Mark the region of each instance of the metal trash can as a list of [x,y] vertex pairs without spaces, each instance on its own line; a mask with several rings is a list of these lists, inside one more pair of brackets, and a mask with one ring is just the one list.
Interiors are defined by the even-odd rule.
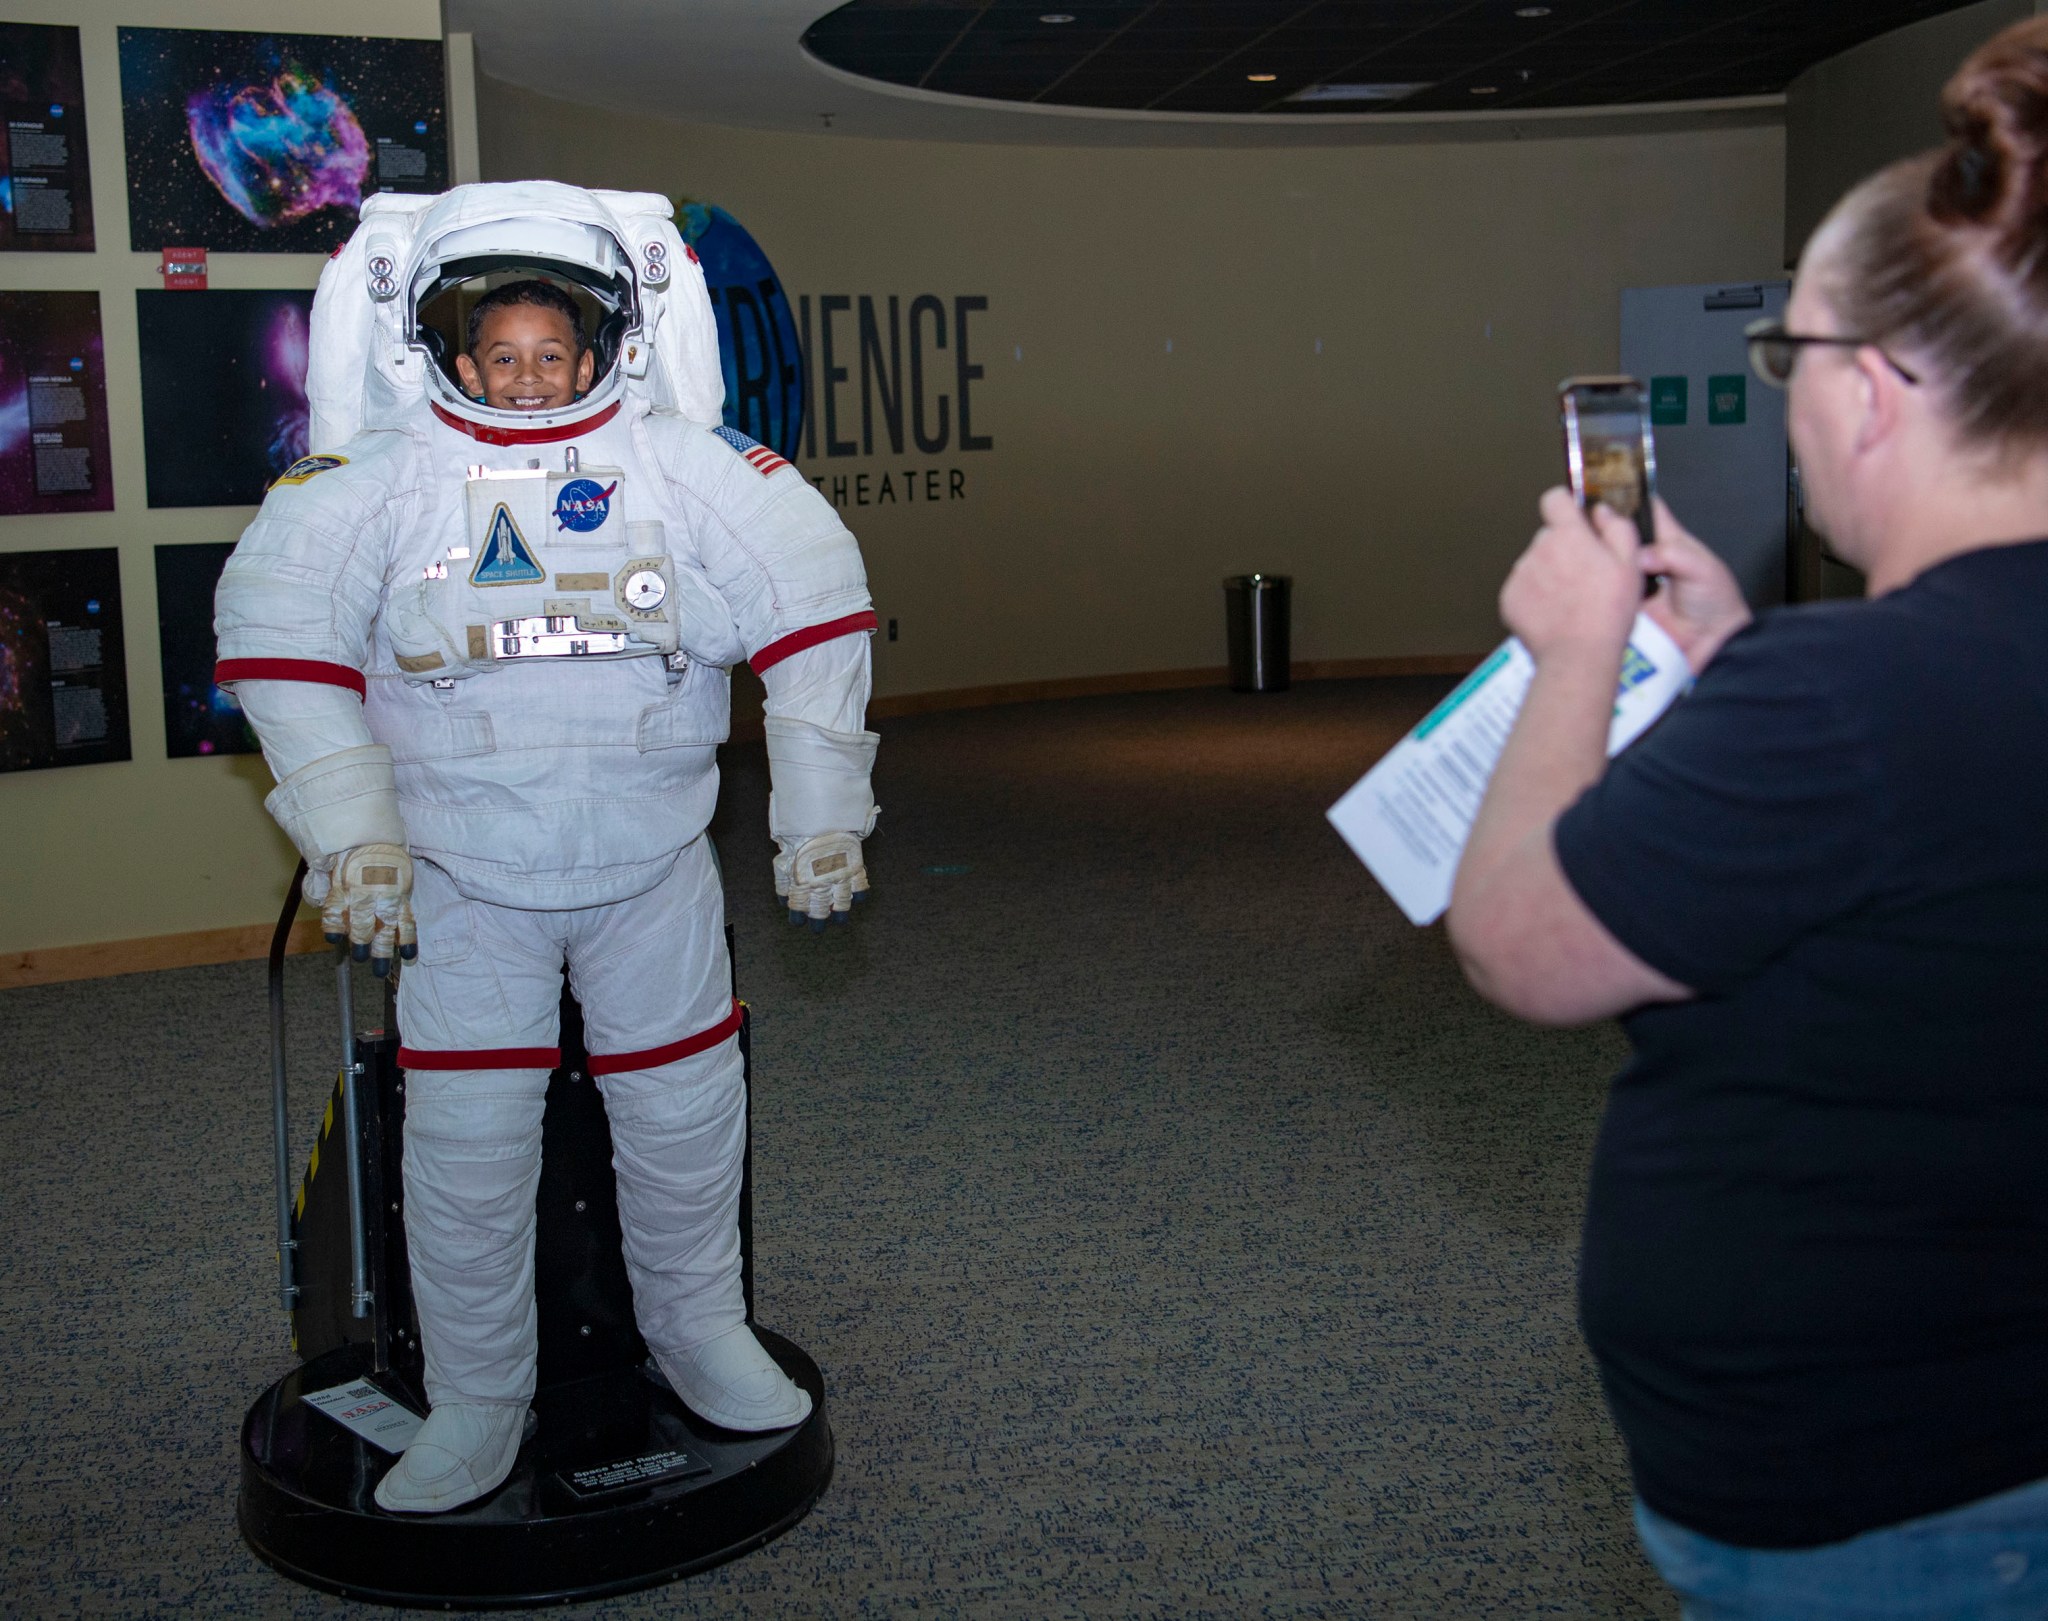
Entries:
[[1290,576],[1255,573],[1225,578],[1228,655],[1232,690],[1243,692],[1287,691],[1290,684]]

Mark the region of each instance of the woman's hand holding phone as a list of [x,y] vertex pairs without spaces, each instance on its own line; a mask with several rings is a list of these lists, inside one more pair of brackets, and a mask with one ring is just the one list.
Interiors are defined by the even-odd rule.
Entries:
[[1643,610],[1665,630],[1685,655],[1695,675],[1700,674],[1732,634],[1747,625],[1753,617],[1734,576],[1725,563],[1678,522],[1660,497],[1654,503],[1656,543],[1636,549],[1636,561],[1644,575],[1663,579],[1663,587],[1642,604]]
[[1588,515],[1567,488],[1547,490],[1539,506],[1544,523],[1514,566],[1500,594],[1502,620],[1539,663],[1555,652],[1578,645],[1603,658],[1611,654],[1617,664],[1641,600],[1641,573],[1635,560],[1643,553],[1635,525],[1599,504]]

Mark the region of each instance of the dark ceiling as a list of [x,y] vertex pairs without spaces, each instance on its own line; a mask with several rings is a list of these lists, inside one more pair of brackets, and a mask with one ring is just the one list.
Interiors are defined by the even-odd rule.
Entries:
[[856,75],[931,91],[1015,102],[1197,114],[1335,114],[1580,107],[1778,94],[1804,69],[1866,39],[1956,8],[1959,0],[1358,0],[852,0],[813,23],[802,42],[819,60]]

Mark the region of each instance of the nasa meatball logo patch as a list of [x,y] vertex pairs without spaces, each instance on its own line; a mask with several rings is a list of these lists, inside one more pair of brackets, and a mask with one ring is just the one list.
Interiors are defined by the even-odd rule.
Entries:
[[565,482],[560,489],[554,511],[559,531],[565,530],[582,533],[587,533],[601,527],[609,516],[611,500],[618,487],[617,481],[601,486],[594,480],[578,478]]
[[739,431],[728,426],[718,426],[711,431],[765,477],[791,464],[771,449]]
[[274,485],[301,485],[321,473],[347,464],[347,457],[333,455],[310,455],[299,458],[274,480]]

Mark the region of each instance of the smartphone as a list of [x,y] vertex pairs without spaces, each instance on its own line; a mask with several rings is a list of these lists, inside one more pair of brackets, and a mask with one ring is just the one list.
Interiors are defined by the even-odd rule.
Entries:
[[1568,377],[1558,388],[1570,490],[1583,510],[1601,501],[1617,514],[1634,522],[1644,545],[1654,541],[1655,453],[1647,389],[1634,377]]

